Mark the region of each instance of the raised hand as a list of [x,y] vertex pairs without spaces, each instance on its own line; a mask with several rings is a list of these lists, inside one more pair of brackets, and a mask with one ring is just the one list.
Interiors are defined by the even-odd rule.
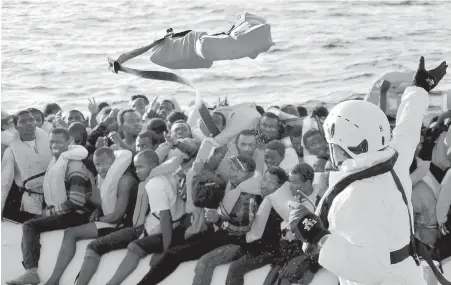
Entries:
[[102,122],[102,123],[109,124],[113,123],[117,120],[117,116],[120,110],[116,108],[114,108],[108,115]]
[[419,66],[415,74],[413,84],[415,86],[421,87],[428,92],[435,88],[446,73],[446,70],[448,66],[444,60],[438,67],[428,71],[425,68],[425,60],[423,56],[420,56]]
[[67,129],[68,127],[66,123],[63,118],[62,111],[59,111],[55,116],[53,122],[54,126],[57,128],[65,128]]
[[88,108],[91,114],[94,115],[98,114],[100,110],[99,109],[98,104],[97,106],[96,102],[94,98],[90,99],[88,99],[89,103],[88,104]]
[[109,133],[108,138],[115,144],[119,146],[121,145],[122,139],[119,133],[114,131]]

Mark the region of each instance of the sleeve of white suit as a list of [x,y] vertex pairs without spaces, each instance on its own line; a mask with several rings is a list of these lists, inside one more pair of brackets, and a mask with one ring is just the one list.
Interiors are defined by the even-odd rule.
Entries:
[[382,201],[376,197],[364,197],[365,193],[361,195],[351,195],[359,197],[354,197],[352,205],[348,203],[349,209],[340,220],[340,232],[333,232],[326,241],[321,249],[319,257],[319,263],[330,272],[345,279],[363,284],[379,284],[386,280],[386,276],[389,271],[390,261],[390,253],[388,250],[388,237],[384,229],[387,217],[384,216],[384,205]]
[[1,208],[2,212],[5,205],[6,200],[13,183],[14,177],[14,156],[12,151],[10,148],[6,149],[3,157],[1,163]]
[[429,104],[429,95],[423,88],[412,86],[406,89],[403,95],[401,103],[397,113],[396,122],[396,126],[393,132],[393,137],[390,146],[394,148],[399,154],[397,163],[403,168],[408,169],[412,162],[416,148],[420,141],[420,136],[422,121],[427,111]]

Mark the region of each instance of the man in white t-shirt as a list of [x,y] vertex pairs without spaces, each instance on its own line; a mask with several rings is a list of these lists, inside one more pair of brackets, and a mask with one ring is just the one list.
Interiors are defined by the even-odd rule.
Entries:
[[178,195],[178,181],[172,173],[167,175],[154,177],[146,184],[146,190],[149,200],[150,214],[146,217],[144,237],[129,244],[127,253],[113,277],[108,283],[109,285],[116,284],[121,284],[138,266],[140,259],[154,253],[161,253],[158,257],[153,256],[151,266],[156,265],[161,259],[165,257],[170,246],[182,244],[185,240],[184,235],[186,229],[185,220],[185,203],[182,198]]

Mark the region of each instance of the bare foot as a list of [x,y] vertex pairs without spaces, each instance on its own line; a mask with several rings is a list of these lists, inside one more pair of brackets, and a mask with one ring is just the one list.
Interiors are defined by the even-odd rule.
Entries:
[[24,274],[13,280],[7,281],[6,284],[15,285],[36,285],[40,283],[40,280],[38,274],[34,271],[26,271]]

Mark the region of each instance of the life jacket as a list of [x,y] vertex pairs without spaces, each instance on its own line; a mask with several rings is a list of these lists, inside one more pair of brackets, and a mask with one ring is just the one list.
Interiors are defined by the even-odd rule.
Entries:
[[233,27],[228,32],[214,35],[204,35],[196,42],[196,51],[198,55],[205,59],[213,61],[238,59],[246,57],[253,59],[255,59],[260,53],[268,51],[274,44],[271,37],[271,30],[265,19],[249,13],[243,13]]
[[132,160],[132,152],[127,150],[119,150],[114,152],[115,159],[108,171],[104,180],[99,174],[97,180],[97,185],[100,190],[100,194],[102,203],[102,210],[104,215],[110,214],[114,212],[116,206],[117,196],[117,189],[120,178],[122,177],[127,169],[130,165]]
[[264,198],[258,209],[257,214],[253,223],[251,229],[246,236],[246,240],[248,243],[252,242],[261,238],[265,229],[268,218],[273,208],[277,213],[284,221],[288,220],[291,210],[288,204],[295,199],[294,198],[289,188],[289,182],[286,182],[278,189],[273,193],[265,197]]
[[412,202],[414,213],[416,213],[414,222],[415,228],[415,233],[420,240],[430,245],[434,245],[438,237],[436,210],[437,201],[440,189],[440,185],[429,170],[430,162],[419,161],[417,169],[410,175],[412,182]]
[[[52,157],[48,144],[48,134],[44,131],[36,127],[36,138],[35,140],[36,144],[34,149],[24,142],[17,136],[11,141],[10,146],[15,158],[15,161],[19,169],[21,181],[17,181],[17,174],[15,179],[17,184],[22,191],[32,191],[33,189],[43,185],[44,175],[50,162]],[[42,194],[42,192],[34,194]]]
[[398,191],[400,191],[408,212],[410,227],[410,243],[398,250],[390,252],[390,258],[391,264],[396,264],[411,256],[413,257],[417,265],[420,266],[419,256],[423,258],[430,267],[440,283],[444,285],[451,285],[451,283],[444,278],[442,274],[437,268],[432,260],[430,248],[416,238],[413,232],[413,223],[408,205],[407,197],[400,180],[393,169],[393,167],[398,157],[398,153],[396,151],[394,156],[388,160],[377,164],[371,167],[354,173],[342,178],[328,191],[328,195],[323,198],[316,212],[327,229],[329,227],[328,214],[334,199],[344,190],[355,181],[361,180],[380,175],[390,172],[396,184]]
[[213,61],[199,56],[196,52],[196,43],[201,37],[208,34],[204,32],[197,32],[188,30],[183,32],[168,35],[150,50],[150,59],[153,63],[171,69],[191,69],[208,68],[213,65]]
[[189,69],[208,68],[212,66],[213,61],[237,59],[247,57],[254,59],[261,53],[268,51],[270,47],[274,45],[272,41],[270,27],[263,18],[244,12],[235,24],[227,33],[222,33],[209,36],[204,32],[199,32],[188,30],[174,34],[172,28],[168,29],[165,36],[155,41],[151,44],[134,50],[120,56],[117,61],[109,59],[110,66],[116,74],[119,70],[134,74],[141,77],[153,79],[156,77],[166,77],[169,73],[154,71],[150,72],[129,69],[120,67],[121,64],[150,50],[151,53],[150,60],[154,63],[167,68],[174,69]]

